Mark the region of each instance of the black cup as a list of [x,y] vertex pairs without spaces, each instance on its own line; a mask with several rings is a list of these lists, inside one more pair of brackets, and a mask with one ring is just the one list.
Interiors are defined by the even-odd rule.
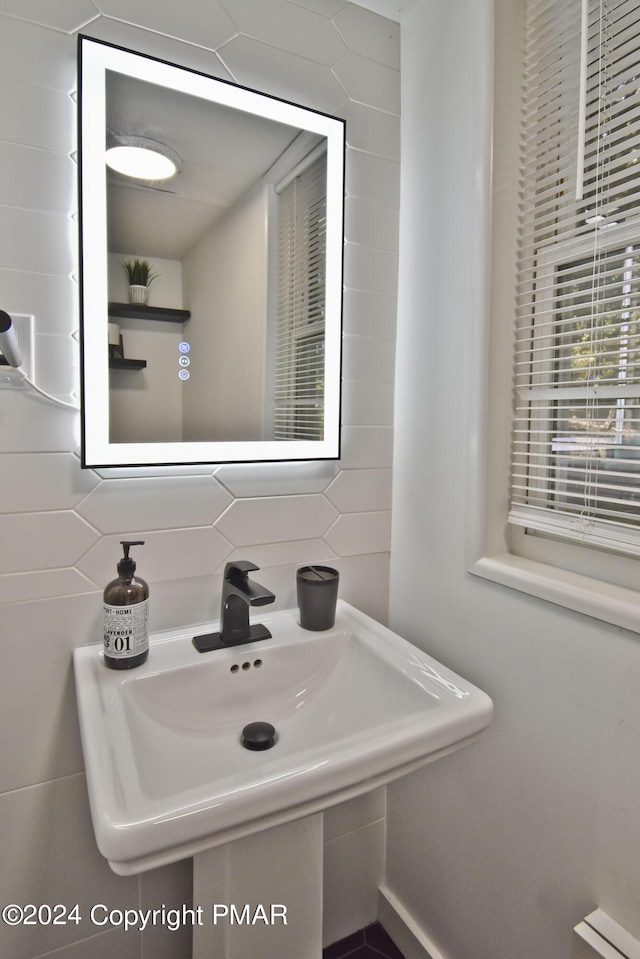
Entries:
[[297,571],[297,599],[300,615],[300,624],[303,628],[316,631],[329,629],[334,625],[339,581],[339,572],[335,569],[325,566],[314,565],[301,567]]

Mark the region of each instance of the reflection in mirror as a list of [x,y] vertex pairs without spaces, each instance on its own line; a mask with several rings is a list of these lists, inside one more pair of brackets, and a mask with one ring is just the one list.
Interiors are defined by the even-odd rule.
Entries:
[[[337,458],[339,444],[344,155],[344,121],[82,36],[80,43],[82,294],[83,466],[102,466]],[[118,172],[105,162],[105,148],[135,146],[139,157],[156,148],[163,163],[171,158],[173,175]],[[123,264],[146,261],[154,278],[146,290],[131,289]]]

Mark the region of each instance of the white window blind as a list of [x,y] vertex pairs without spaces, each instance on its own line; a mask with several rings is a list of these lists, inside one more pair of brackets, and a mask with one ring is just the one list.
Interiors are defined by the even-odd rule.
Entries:
[[279,440],[322,440],[324,435],[324,412],[326,221],[326,153],[296,176],[279,192],[278,203],[279,259],[276,356],[275,361],[275,384],[274,439]]
[[515,405],[510,522],[555,536],[636,555],[640,552],[640,19],[634,0],[529,0],[527,13],[522,152],[522,199],[519,250],[518,314],[515,359]]

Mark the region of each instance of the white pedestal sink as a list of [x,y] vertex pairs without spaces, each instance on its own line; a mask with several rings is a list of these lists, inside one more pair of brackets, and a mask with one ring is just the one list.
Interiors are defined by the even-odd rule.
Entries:
[[317,813],[203,852],[194,857],[193,902],[204,905],[202,924],[194,927],[192,959],[246,959],[251,956],[260,959],[321,959],[322,947],[323,815]]
[[[272,633],[272,639],[201,654],[192,645],[193,636],[214,630],[214,623],[152,635],[148,662],[131,671],[113,671],[104,666],[100,646],[85,646],[73,651],[78,707],[91,811],[98,847],[117,874],[128,875],[199,854],[275,826],[291,823],[390,781],[475,740],[492,719],[492,703],[488,696],[388,629],[346,603],[339,600],[334,629],[316,633],[305,631],[297,624],[298,610],[278,611],[258,617]],[[269,749],[253,752],[240,743],[244,726],[263,721],[275,727],[275,741]],[[321,855],[321,842],[309,864]]]

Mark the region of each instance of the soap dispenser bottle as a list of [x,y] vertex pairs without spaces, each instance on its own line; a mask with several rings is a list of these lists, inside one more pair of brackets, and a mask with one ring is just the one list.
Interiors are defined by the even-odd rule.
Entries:
[[118,577],[108,584],[104,591],[104,661],[107,666],[114,669],[129,669],[142,664],[148,658],[149,644],[147,626],[149,589],[147,583],[135,576],[136,564],[129,554],[130,546],[144,545],[144,541],[120,541],[125,555],[117,564]]

